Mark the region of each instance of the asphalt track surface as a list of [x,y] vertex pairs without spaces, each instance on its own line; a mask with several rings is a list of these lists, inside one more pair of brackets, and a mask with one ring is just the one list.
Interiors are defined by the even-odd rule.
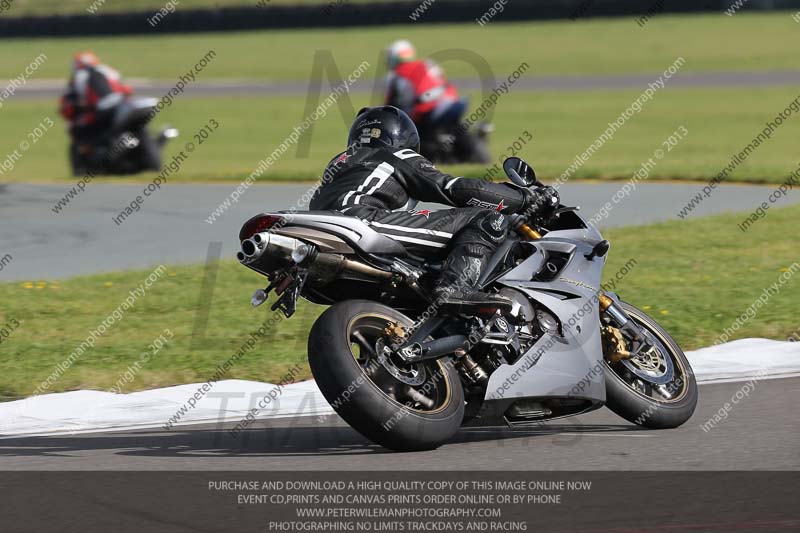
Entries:
[[[58,215],[51,210],[69,188],[64,185],[34,184],[0,184],[0,253],[14,257],[0,272],[0,281],[56,279],[73,276],[135,268],[148,268],[161,264],[203,263],[207,258],[211,242],[222,243],[222,258],[233,258],[238,250],[238,231],[244,221],[261,212],[283,210],[296,206],[305,209],[298,201],[314,184],[274,184],[254,185],[212,225],[205,220],[238,185],[165,185],[145,201],[140,210],[118,225],[112,220],[143,191],[143,184],[90,183],[83,194],[76,197]],[[677,213],[703,186],[696,184],[666,183],[640,183],[632,193],[614,206],[608,217],[597,224],[601,227],[638,225],[667,220],[678,220]],[[736,212],[751,211],[767,197],[774,186],[726,185],[719,187],[692,212],[689,219],[729,211]],[[578,206],[586,219],[590,218],[618,192],[623,182],[567,183],[560,188],[563,203]],[[781,200],[781,206],[800,202],[800,197],[792,196]]]
[[588,414],[556,421],[535,429],[463,428],[450,442],[436,450],[409,454],[392,453],[370,442],[335,417],[286,419],[259,421],[237,437],[231,437],[226,430],[235,424],[182,427],[167,431],[161,429],[44,437],[25,437],[0,440],[0,470],[104,470],[305,471],[309,470],[482,471],[520,470],[563,471],[707,471],[800,470],[800,422],[794,401],[800,394],[800,377],[752,382],[749,395],[732,405],[727,418],[706,432],[701,427],[746,385],[740,382],[701,385],[696,414],[683,426],[669,430],[644,430],[620,418],[605,408]]
[[[656,80],[658,74],[620,74],[616,75],[572,75],[526,76],[517,80],[513,85],[513,91],[577,91],[643,89]],[[665,88],[758,87],[793,85],[800,83],[800,70],[781,70],[777,71],[747,72],[726,71],[708,72],[679,72],[668,81]],[[186,86],[184,95],[192,97],[253,96],[293,96],[305,94],[309,87],[309,81],[283,82],[264,80],[223,80],[217,81],[199,80]],[[67,80],[41,80],[29,82],[15,91],[15,99],[52,99],[60,96]],[[175,84],[174,80],[129,79],[137,94],[159,96],[170,91]],[[478,78],[452,79],[461,90],[480,90],[483,86]],[[350,92],[368,92],[374,90],[374,82],[370,80],[361,80],[351,85]],[[494,73],[495,82],[488,80],[487,91],[494,89],[495,83],[505,83],[504,73]]]

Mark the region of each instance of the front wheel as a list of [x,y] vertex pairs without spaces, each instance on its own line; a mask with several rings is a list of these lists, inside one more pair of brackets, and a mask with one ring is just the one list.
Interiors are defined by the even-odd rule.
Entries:
[[409,318],[393,309],[371,301],[352,300],[334,304],[317,319],[310,333],[308,354],[312,373],[323,395],[340,416],[352,427],[370,440],[395,451],[412,451],[434,449],[450,439],[459,430],[464,414],[464,393],[458,374],[449,359],[425,361],[411,365],[404,365],[383,353],[388,331],[398,324],[406,328],[413,324]]
[[69,158],[71,170],[74,177],[80,177],[85,176],[88,172],[88,168],[85,156],[80,153],[80,149],[78,145],[75,141],[71,141],[69,148]]
[[160,172],[162,165],[161,148],[156,140],[155,141],[146,128],[143,128],[137,133],[140,141],[139,148],[139,161],[140,169],[144,171],[151,171]]
[[487,164],[491,162],[491,154],[489,150],[487,137],[474,131],[468,131],[461,134],[456,143],[458,156],[460,161],[472,163]]
[[604,329],[604,369],[607,395],[606,404],[612,411],[631,422],[652,429],[665,429],[680,426],[690,418],[694,412],[698,397],[698,389],[693,371],[681,348],[661,326],[644,312],[625,302],[619,303],[631,319],[641,328],[652,345],[652,349],[612,363],[609,352],[616,348],[624,349],[624,340],[610,328]]

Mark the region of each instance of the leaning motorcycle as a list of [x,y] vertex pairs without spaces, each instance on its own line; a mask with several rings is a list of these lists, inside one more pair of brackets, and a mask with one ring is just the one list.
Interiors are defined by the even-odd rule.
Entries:
[[[548,218],[513,214],[515,232],[496,250],[479,282],[479,289],[502,294],[514,303],[510,312],[485,307],[470,315],[445,313],[431,295],[442,264],[409,254],[401,244],[371,228],[368,222],[331,211],[261,214],[246,222],[240,232],[239,262],[270,279],[268,287],[256,291],[251,303],[261,305],[273,290],[278,296],[272,307],[291,317],[299,298],[330,306],[313,325],[308,340],[308,361],[319,389],[337,413],[359,433],[388,449],[403,451],[433,449],[448,441],[465,423],[507,424],[513,427],[537,426],[544,421],[581,414],[605,406],[632,423],[651,429],[674,428],[686,422],[695,410],[698,392],[693,370],[679,345],[653,318],[613,293],[600,290],[603,267],[611,244],[577,213],[578,208],[561,206]],[[542,186],[530,165],[514,156],[505,160],[504,171],[518,187]]]
[[154,98],[129,98],[122,101],[115,111],[109,131],[92,142],[86,143],[72,142],[70,146],[70,162],[73,175],[82,176],[87,174],[98,175],[118,175],[133,174],[149,170],[160,171],[162,164],[161,154],[168,140],[177,137],[179,133],[177,129],[170,127],[164,127],[154,140],[147,128],[147,124],[154,114],[158,100]]
[[474,128],[464,130],[460,122],[448,127],[437,128],[422,133],[420,153],[433,163],[446,164],[471,163],[487,164],[492,160],[488,145],[489,141],[489,136],[494,127],[490,123],[481,122]]

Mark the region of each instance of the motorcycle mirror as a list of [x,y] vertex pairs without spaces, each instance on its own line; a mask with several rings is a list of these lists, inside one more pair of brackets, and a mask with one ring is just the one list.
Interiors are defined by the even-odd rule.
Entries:
[[503,164],[503,168],[506,174],[513,183],[521,187],[529,187],[535,185],[540,185],[537,179],[534,169],[519,157],[508,157]]

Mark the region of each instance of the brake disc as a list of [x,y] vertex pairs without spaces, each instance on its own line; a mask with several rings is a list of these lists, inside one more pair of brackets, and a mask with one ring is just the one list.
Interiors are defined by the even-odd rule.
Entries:
[[645,352],[639,352],[621,360],[621,362],[631,373],[652,384],[659,385],[668,383],[672,381],[674,376],[674,366],[668,350],[664,346],[659,340],[653,337],[650,332],[645,330],[644,332],[651,344],[651,348]]

